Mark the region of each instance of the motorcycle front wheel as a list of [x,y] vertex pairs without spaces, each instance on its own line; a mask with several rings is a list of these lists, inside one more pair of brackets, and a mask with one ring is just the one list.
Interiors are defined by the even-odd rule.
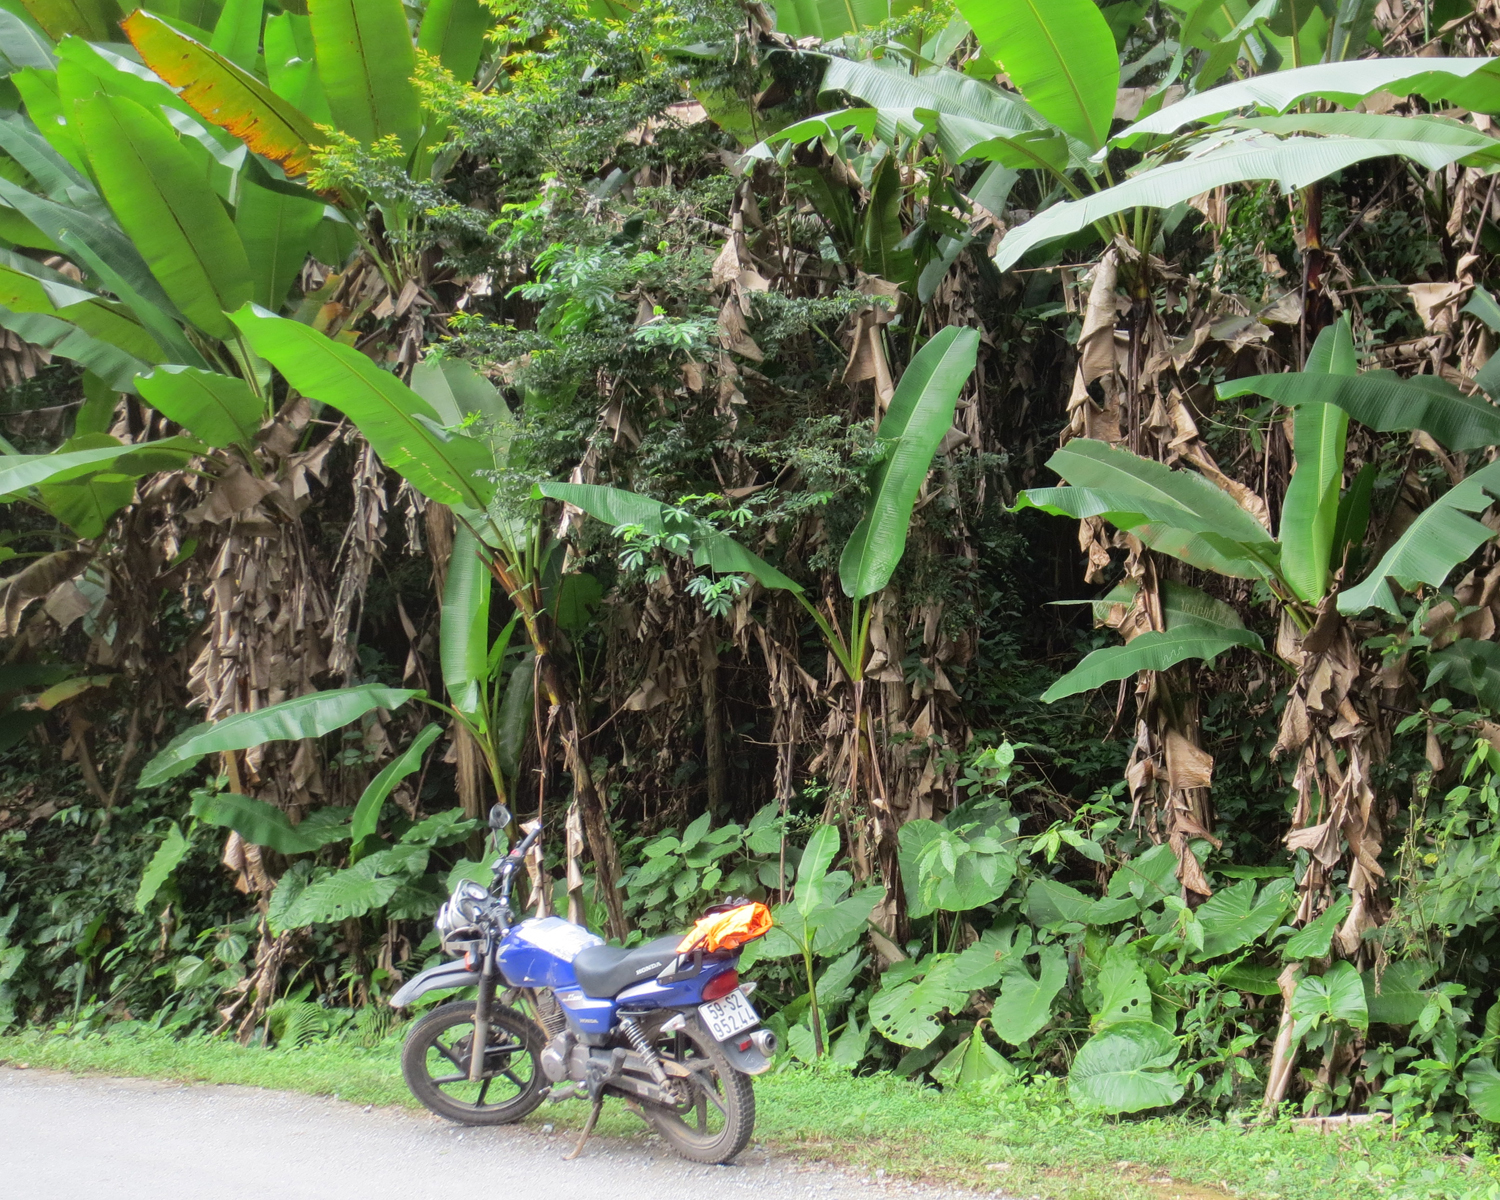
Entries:
[[406,1038],[402,1054],[402,1072],[410,1091],[425,1107],[444,1118],[467,1125],[500,1125],[519,1121],[537,1108],[545,1097],[546,1081],[538,1062],[543,1039],[537,1026],[520,1012],[497,1004],[491,1007],[481,1079],[469,1080],[474,1031],[474,1001],[455,1001],[438,1006],[415,1023]]
[[755,1100],[751,1078],[732,1067],[718,1043],[696,1026],[679,1032],[660,1035],[652,1042],[662,1059],[686,1067],[689,1072],[685,1085],[691,1090],[685,1101],[671,1108],[649,1105],[643,1108],[653,1125],[681,1156],[698,1163],[728,1164],[749,1144],[755,1122]]

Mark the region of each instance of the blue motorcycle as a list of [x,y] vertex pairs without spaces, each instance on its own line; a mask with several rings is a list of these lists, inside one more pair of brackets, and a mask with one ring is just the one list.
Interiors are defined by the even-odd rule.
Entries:
[[[736,967],[742,942],[763,932],[764,909],[741,901],[718,907],[694,930],[734,927],[739,935],[704,940],[689,950],[682,934],[661,938],[633,948],[611,947],[588,930],[555,916],[515,921],[511,903],[513,880],[542,831],[537,822],[511,852],[496,859],[492,887],[461,881],[440,911],[436,924],[445,951],[458,956],[410,979],[391,1002],[402,1008],[432,990],[475,987],[476,998],[442,1003],[414,1023],[404,1043],[401,1069],[412,1094],[435,1114],[471,1126],[518,1122],[547,1099],[588,1098],[592,1110],[571,1157],[576,1157],[592,1132],[606,1096],[622,1097],[684,1157],[701,1163],[729,1163],[749,1144],[754,1122],[753,1076],[767,1071],[776,1048],[775,1034],[764,1028],[749,998],[756,984],[740,982]],[[508,809],[496,804],[489,820],[497,840],[511,819]]]

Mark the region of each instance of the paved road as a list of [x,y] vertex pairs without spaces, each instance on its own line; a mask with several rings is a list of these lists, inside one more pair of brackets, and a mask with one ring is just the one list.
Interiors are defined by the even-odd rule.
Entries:
[[431,1116],[251,1088],[71,1076],[48,1071],[0,1068],[0,1200],[470,1200],[757,1200],[947,1200],[960,1194],[855,1178],[828,1169],[773,1158],[752,1146],[732,1167],[702,1167],[676,1158],[657,1141],[595,1139],[575,1162],[561,1161],[573,1143],[572,1135],[541,1133],[541,1112],[521,1128],[460,1129]]

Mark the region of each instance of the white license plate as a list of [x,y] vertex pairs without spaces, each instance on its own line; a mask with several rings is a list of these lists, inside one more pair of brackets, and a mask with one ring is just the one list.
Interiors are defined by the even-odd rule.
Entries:
[[700,1005],[698,1012],[715,1040],[723,1041],[759,1023],[759,1018],[753,1006],[738,990],[721,999]]

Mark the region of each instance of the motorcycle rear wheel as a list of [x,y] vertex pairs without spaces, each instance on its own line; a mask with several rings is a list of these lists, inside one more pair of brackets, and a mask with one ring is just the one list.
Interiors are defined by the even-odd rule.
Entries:
[[749,1143],[755,1122],[755,1100],[751,1078],[733,1067],[717,1042],[699,1028],[691,1027],[676,1034],[661,1034],[652,1041],[661,1059],[691,1068],[693,1093],[688,1102],[671,1108],[648,1105],[643,1108],[651,1123],[683,1158],[706,1164],[729,1164]]
[[425,1107],[448,1120],[467,1125],[499,1125],[517,1122],[535,1110],[545,1098],[547,1082],[540,1068],[541,1030],[523,1014],[498,1004],[491,1007],[483,1073],[479,1081],[469,1081],[475,1002],[455,1001],[438,1006],[415,1023],[404,1042],[401,1071],[410,1091]]

